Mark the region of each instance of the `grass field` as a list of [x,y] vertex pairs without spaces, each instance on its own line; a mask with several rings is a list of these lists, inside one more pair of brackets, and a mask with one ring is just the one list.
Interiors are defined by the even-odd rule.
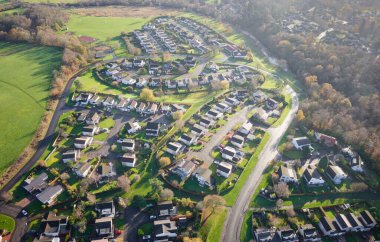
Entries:
[[33,3],[51,3],[55,4],[64,3],[75,3],[79,1],[77,0],[22,0],[22,2]]
[[12,232],[15,226],[15,222],[14,219],[6,215],[2,214],[0,214],[0,230],[5,230],[11,232]]
[[0,118],[0,155],[1,159],[0,166],[0,173],[14,161],[31,140],[36,130],[45,111],[45,107],[49,97],[49,91],[53,69],[60,67],[59,66],[61,55],[61,51],[55,48],[41,47],[37,47],[25,44],[11,44],[4,42],[0,42]]
[[202,236],[202,239],[207,242],[219,242],[222,232],[224,223],[227,217],[227,209],[223,208],[216,212],[210,217],[208,219],[202,227],[200,232]]

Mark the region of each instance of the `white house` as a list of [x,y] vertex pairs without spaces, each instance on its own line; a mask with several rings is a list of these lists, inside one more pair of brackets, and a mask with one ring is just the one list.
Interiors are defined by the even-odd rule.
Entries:
[[292,139],[292,143],[293,145],[296,149],[301,150],[305,147],[310,147],[311,145],[311,144],[310,140],[306,137],[297,137]]
[[299,233],[302,240],[306,242],[317,242],[321,241],[321,237],[316,228],[311,224],[303,224],[305,225],[301,225],[299,229]]
[[197,137],[196,135],[192,133],[187,133],[189,134],[182,134],[179,140],[179,141],[188,146],[189,146],[193,144],[197,141]]
[[77,176],[84,178],[87,177],[87,176],[91,170],[92,167],[90,163],[88,162],[78,162],[74,168],[74,172],[75,172]]
[[135,167],[136,161],[136,156],[135,154],[127,153],[126,153],[122,156],[121,161],[122,165],[128,167]]
[[128,134],[133,134],[141,130],[141,127],[138,122],[132,122],[130,121],[125,124],[125,128]]
[[251,122],[247,121],[237,130],[241,133],[245,135],[248,135],[250,132],[253,126],[253,124]]
[[239,135],[235,134],[230,140],[231,144],[235,146],[235,147],[242,148],[244,144],[244,137],[243,137]]
[[135,149],[135,141],[132,139],[125,139],[121,141],[121,145],[122,151],[129,151],[133,152]]
[[239,105],[240,102],[235,98],[231,98],[230,97],[226,98],[224,102],[226,103],[230,106],[235,106]]
[[113,107],[115,104],[115,99],[111,96],[107,96],[102,102],[103,106],[108,107]]
[[99,127],[95,125],[87,125],[89,126],[85,126],[82,131],[82,135],[87,136],[93,136],[99,132]]
[[187,159],[184,159],[176,165],[171,171],[179,176],[180,176],[181,180],[183,180],[189,177],[195,169],[196,168],[196,164],[192,161]]
[[224,113],[230,111],[231,109],[231,107],[225,103],[221,102],[219,104],[218,102],[215,106],[215,109],[220,112]]
[[208,128],[214,125],[215,123],[215,121],[211,119],[203,117],[202,117],[199,122],[199,124],[205,128]]
[[183,147],[182,144],[181,144],[177,142],[169,142],[167,145],[166,152],[167,152],[173,155],[177,155],[181,152]]
[[77,138],[74,140],[74,144],[75,148],[80,149],[84,149],[88,147],[92,144],[93,140],[93,137],[86,136],[82,136],[82,137]]
[[233,147],[228,146],[224,148],[221,153],[222,153],[222,158],[226,159],[230,161],[234,161],[233,159],[236,155],[237,152],[236,151]]
[[321,230],[323,235],[326,236],[332,237],[339,236],[345,234],[345,232],[340,230],[340,229],[337,223],[328,217],[323,217],[319,219],[319,221],[318,225]]
[[176,238],[177,236],[177,229],[176,222],[168,219],[163,219],[161,220],[155,220],[154,223],[154,237],[155,235],[154,241],[169,241],[168,238],[169,238],[171,242],[172,239],[170,238]]
[[61,185],[57,185],[55,186],[49,186],[40,193],[36,195],[36,198],[42,203],[46,205],[51,205],[59,194],[60,194],[63,192],[63,188]]
[[122,83],[126,85],[131,86],[135,85],[137,81],[135,80],[137,79],[131,78],[127,79],[129,78],[123,78],[122,81]]
[[346,217],[349,222],[351,225],[351,230],[349,231],[356,232],[365,231],[367,230],[364,225],[360,222],[358,217],[353,213],[352,212],[347,214],[346,213]]
[[339,184],[343,181],[342,180],[347,178],[347,174],[343,171],[341,167],[338,166],[331,163],[330,163],[327,168],[326,172],[327,174],[332,180],[335,184]]
[[131,102],[130,102],[128,107],[130,111],[131,110],[135,110],[137,108],[138,104],[136,100],[131,100]]
[[191,128],[191,133],[192,133],[197,136],[201,136],[205,134],[206,133],[206,129],[202,126],[198,124],[194,124]]
[[67,163],[71,161],[71,162],[75,162],[79,159],[80,155],[80,150],[78,150],[72,149],[67,151],[62,154],[62,161],[65,163]]
[[298,181],[296,172],[295,171],[293,168],[282,165],[278,170],[279,180],[282,182],[288,183],[291,182],[296,183]]
[[303,174],[303,178],[304,178],[308,185],[313,186],[321,186],[325,184],[325,182],[321,175],[315,166],[308,166],[310,167],[306,168]]
[[153,115],[156,114],[156,113],[158,109],[158,105],[155,103],[149,103],[148,107],[146,108],[145,113],[149,115]]
[[90,112],[87,116],[85,122],[86,120],[86,124],[90,125],[94,125],[99,123],[100,119],[100,117],[97,112]]
[[127,99],[121,98],[117,105],[116,104],[117,109],[121,110],[122,111],[128,111],[128,104],[129,100]]
[[271,98],[268,98],[266,101],[266,107],[272,110],[277,108],[279,104],[277,101]]
[[214,109],[209,110],[206,114],[206,116],[210,118],[215,120],[218,119],[222,118],[223,117],[223,113],[220,112]]
[[136,111],[141,114],[144,113],[144,112],[146,108],[146,104],[142,102],[141,102],[139,106],[137,107]]
[[82,105],[86,105],[88,104],[90,100],[93,95],[94,94],[88,93],[79,93],[79,94],[75,99],[76,102]]
[[217,175],[224,176],[222,177],[228,178],[232,172],[233,166],[230,164],[226,162],[223,161],[218,164],[217,169],[216,171]]
[[144,78],[141,78],[141,80],[140,78],[136,84],[136,87],[141,88],[143,88],[147,86],[148,85],[148,81]]
[[352,230],[352,226],[348,219],[347,218],[344,214],[339,214],[335,216],[335,220],[339,227],[341,231],[348,232],[350,232]]
[[363,210],[365,211],[360,212],[360,214],[359,218],[362,223],[367,229],[371,229],[375,227],[377,224],[376,220],[374,218],[370,212],[367,210]]
[[200,167],[197,168],[193,174],[194,176],[197,180],[200,186],[202,187],[206,186],[211,188],[212,186],[212,171],[209,169],[204,168],[200,166]]

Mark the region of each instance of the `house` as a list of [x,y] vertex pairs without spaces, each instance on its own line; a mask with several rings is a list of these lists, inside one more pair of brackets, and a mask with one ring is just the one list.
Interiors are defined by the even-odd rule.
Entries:
[[209,69],[214,72],[217,72],[219,70],[219,66],[215,63],[214,62],[209,65]]
[[277,101],[271,98],[267,98],[269,99],[266,99],[266,107],[271,110],[273,110],[277,108],[279,104]]
[[42,203],[46,205],[51,205],[56,198],[57,197],[62,193],[63,189],[64,188],[60,185],[55,185],[57,186],[49,186],[40,193],[36,195],[36,198]]
[[275,230],[270,228],[258,228],[254,230],[254,236],[257,242],[268,242],[273,240],[275,236]]
[[157,216],[160,217],[164,217],[173,216],[177,215],[177,207],[173,205],[173,202],[171,201],[162,201],[157,203]]
[[78,176],[82,178],[88,177],[87,176],[91,170],[92,167],[90,163],[88,162],[78,162],[73,169],[77,176]]
[[360,218],[360,220],[367,230],[374,228],[377,224],[376,220],[374,218],[371,213],[367,210],[363,210],[365,211],[360,212],[359,220]]
[[166,80],[165,82],[165,86],[169,89],[176,89],[177,87],[177,82],[174,80]]
[[355,214],[351,212],[351,213],[346,214],[346,217],[349,222],[350,223],[352,227],[351,226],[351,231],[356,232],[363,231],[367,230],[366,229]]
[[206,114],[206,116],[210,118],[215,120],[218,119],[222,118],[223,117],[223,113],[220,112],[214,109],[209,110]]
[[168,219],[163,219],[161,220],[155,220],[154,223],[154,237],[155,237],[154,241],[173,241],[169,238],[173,238],[177,237],[177,229],[176,222]]
[[310,140],[306,137],[297,137],[292,139],[292,143],[293,145],[296,149],[301,150],[305,147],[310,147],[311,145],[311,144]]
[[90,104],[93,105],[97,105],[98,104],[100,99],[99,95],[95,94],[94,94],[89,101]]
[[237,152],[234,147],[229,146],[227,146],[222,150],[221,155],[222,153],[222,158],[226,159],[230,161],[234,161],[235,163],[235,159],[234,159],[236,156]]
[[266,94],[262,91],[261,90],[257,90],[257,91],[253,93],[253,96],[256,102],[256,103],[260,103],[264,102],[267,98]]
[[235,134],[230,140],[231,144],[235,146],[235,147],[242,148],[244,144],[244,137],[243,137],[239,135]]
[[79,159],[80,155],[80,150],[79,150],[72,149],[67,151],[62,154],[62,161],[65,163],[71,162],[75,162]]
[[121,66],[127,69],[131,69],[133,67],[133,63],[127,59],[126,59],[122,62]]
[[167,145],[166,152],[167,152],[175,156],[176,155],[177,155],[181,152],[183,147],[182,144],[181,144],[177,142],[169,142]]
[[132,122],[130,121],[125,124],[125,130],[126,130],[128,134],[133,134],[141,130],[141,127],[138,122]]
[[122,111],[128,111],[128,102],[130,101],[124,98],[121,98],[119,102],[116,107],[118,107],[116,108]]
[[205,134],[206,133],[206,129],[202,126],[198,124],[194,124],[191,128],[191,133],[197,136],[201,136]]
[[114,167],[112,163],[110,162],[105,162],[107,163],[102,163],[98,168],[99,175],[102,183],[106,181],[110,179],[109,178],[116,176],[116,172]]
[[122,165],[128,167],[135,167],[136,161],[136,156],[135,154],[127,153],[126,153],[122,156],[121,161]]
[[148,122],[145,129],[145,132],[147,136],[152,136],[157,137],[159,134],[160,128],[160,124],[158,123]]
[[342,149],[342,153],[344,156],[348,161],[351,168],[352,169],[357,172],[362,172],[364,171],[363,166],[363,162],[360,156],[356,153],[352,151],[350,147],[347,147]]
[[335,137],[329,136],[328,135],[317,132],[314,132],[314,133],[316,140],[326,145],[331,147],[337,145],[337,139]]
[[124,139],[123,141],[122,139],[121,145],[122,151],[129,151],[133,152],[135,149],[135,141],[132,139]]
[[236,95],[237,99],[242,100],[248,97],[248,93],[250,93],[246,90],[240,90],[238,91],[237,91]]
[[215,105],[215,109],[220,112],[224,113],[230,111],[231,109],[231,107],[225,103],[220,102],[222,103],[218,103]]
[[115,105],[115,101],[114,97],[110,96],[107,96],[107,98],[106,96],[102,102],[103,106],[108,107],[113,107]]
[[78,138],[75,138],[74,143],[74,147],[78,149],[84,149],[88,147],[92,144],[93,140],[93,137],[86,136],[82,136]]
[[91,125],[95,125],[99,123],[100,119],[100,117],[97,112],[89,112],[89,114],[87,116],[85,122],[86,120],[86,124]]
[[142,78],[138,80],[136,84],[136,87],[139,88],[143,88],[147,86],[148,85],[148,81],[144,78]]
[[285,226],[287,227],[282,227],[277,230],[277,233],[281,240],[281,242],[298,242],[299,240],[297,235],[294,230],[289,227],[291,226]]
[[47,187],[47,183],[48,175],[44,172],[41,173],[41,174],[32,179],[29,178],[24,181],[26,185],[24,185],[24,189],[28,192],[32,194],[34,194],[42,191]]
[[171,171],[179,176],[180,176],[181,180],[183,180],[189,177],[195,169],[197,165],[192,161],[191,160],[183,159],[182,160],[182,161],[177,164]]
[[335,216],[335,219],[341,231],[348,232],[352,230],[352,226],[348,219],[347,218],[344,214],[339,214]]
[[224,102],[230,106],[236,106],[240,104],[240,102],[235,98],[231,98],[229,97],[225,99]]
[[186,88],[188,86],[189,80],[187,79],[181,79],[177,81],[177,87],[180,88]]
[[151,87],[159,87],[161,86],[161,82],[160,78],[151,78],[149,84],[147,84]]
[[179,137],[179,141],[188,146],[190,146],[196,142],[197,140],[197,136],[195,134],[191,133],[186,133],[188,134],[182,134],[180,138]]
[[113,201],[107,201],[109,202],[96,203],[95,207],[95,211],[97,212],[99,217],[109,217],[114,218],[115,214],[115,207]]
[[64,216],[58,216],[52,212],[48,212],[44,217],[41,222],[40,227],[40,233],[41,233],[38,239],[40,239],[37,241],[54,241],[57,237],[59,242],[59,237],[62,236],[66,235],[69,233],[68,222],[68,217]]
[[146,108],[146,104],[143,102],[142,101],[138,107],[137,107],[136,111],[141,114],[144,113],[144,112]]
[[279,177],[279,181],[287,183],[291,182],[293,183],[297,183],[298,181],[296,171],[292,168],[287,166],[281,165],[277,172]]
[[127,79],[129,78],[123,78],[122,81],[123,84],[130,86],[132,86],[136,84],[137,80],[133,78]]
[[87,120],[87,116],[88,117],[90,112],[88,111],[90,110],[83,110],[83,111],[78,113],[77,116],[77,121],[80,122],[85,122]]
[[113,238],[114,236],[114,228],[113,221],[111,217],[103,217],[95,220],[95,230],[97,235],[102,238]]
[[138,104],[136,100],[132,100],[129,104],[128,108],[130,109],[128,110],[135,110],[136,109]]
[[318,232],[316,228],[311,224],[303,224],[305,225],[301,225],[299,229],[299,233],[302,241],[307,242],[317,242],[321,241],[321,237]]
[[230,164],[226,162],[223,161],[218,164],[216,172],[218,176],[219,175],[223,177],[228,178],[232,172],[233,166]]
[[87,93],[81,92],[75,99],[75,101],[81,105],[87,105],[93,94],[89,93]]
[[194,56],[187,56],[185,59],[185,65],[190,67],[194,67],[196,64],[196,60]]
[[200,167],[197,168],[193,174],[195,178],[196,178],[198,182],[201,187],[207,186],[210,188],[211,188],[213,183],[212,180],[212,171],[209,169],[204,168],[200,166]]
[[141,68],[145,66],[145,61],[141,59],[142,60],[140,60],[136,58],[134,58],[132,64],[134,68]]
[[150,103],[146,109],[145,112],[147,114],[152,115],[156,114],[156,113],[158,109],[158,105],[155,103]]
[[331,163],[329,163],[329,164],[326,171],[327,175],[331,178],[335,185],[336,184],[340,184],[342,181],[342,180],[347,178],[347,174],[343,171],[341,167],[338,166]]
[[250,122],[248,121],[244,123],[238,130],[238,132],[244,135],[248,135],[250,132],[253,126],[254,125]]
[[331,220],[330,218],[325,216],[325,217],[320,218],[318,225],[324,236],[334,237],[336,236],[340,236],[345,234],[345,232],[341,230],[340,229],[336,221]]
[[307,185],[314,186],[320,186],[324,185],[325,182],[321,175],[315,166],[310,166],[306,168],[303,174],[303,177],[304,179],[307,183]]
[[87,125],[89,126],[85,126],[82,131],[82,135],[87,136],[93,136],[99,132],[99,127],[95,125]]
[[203,117],[202,117],[199,122],[199,124],[205,128],[208,128],[214,125],[215,123],[215,121],[211,119]]

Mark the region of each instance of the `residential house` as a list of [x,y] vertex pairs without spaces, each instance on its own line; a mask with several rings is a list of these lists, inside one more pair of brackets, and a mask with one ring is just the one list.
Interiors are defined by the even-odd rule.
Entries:
[[136,111],[141,114],[145,112],[146,106],[147,105],[143,102],[141,102],[137,108]]
[[189,67],[194,67],[196,64],[196,60],[194,56],[187,56],[185,59],[185,65]]
[[90,172],[92,167],[90,163],[88,162],[78,162],[73,169],[77,176],[83,178],[87,177]]
[[291,167],[286,166],[282,165],[278,170],[277,172],[279,177],[279,181],[287,183],[291,182],[293,183],[297,183],[298,181],[296,171]]
[[75,99],[75,101],[81,105],[86,105],[88,104],[90,100],[93,95],[94,94],[90,93],[81,92]]
[[307,185],[314,186],[321,186],[325,184],[325,182],[321,175],[315,166],[308,166],[305,170],[303,174],[303,177],[307,184]]
[[118,107],[116,108],[122,111],[129,111],[128,108],[128,104],[129,100],[124,98],[121,98],[119,102],[116,107]]
[[128,108],[130,109],[128,110],[135,110],[137,108],[138,104],[136,100],[132,100],[129,104]]
[[294,230],[289,227],[291,226],[285,226],[287,227],[282,227],[277,230],[277,233],[281,240],[281,242],[298,242],[299,240],[297,235]]
[[115,104],[115,98],[111,96],[108,96],[104,98],[102,102],[103,106],[108,107],[113,107]]
[[215,120],[203,117],[202,117],[199,122],[199,124],[205,128],[208,128],[214,125],[215,124]]
[[215,120],[219,119],[223,117],[223,113],[220,112],[214,109],[210,109],[212,110],[209,110],[206,114],[207,117]]
[[100,100],[100,99],[99,95],[95,94],[94,94],[89,101],[90,104],[93,105],[98,105]]
[[320,133],[315,131],[314,133],[316,140],[326,145],[331,147],[337,145],[337,139],[335,137],[329,136],[325,134]]
[[220,112],[223,113],[227,112],[231,110],[231,107],[225,103],[221,102],[219,104],[218,102],[215,106],[215,109]]
[[325,216],[325,217],[320,218],[318,225],[321,230],[323,235],[326,236],[332,237],[344,235],[346,231],[342,231],[339,227],[336,221],[334,221],[328,217]]
[[365,231],[366,229],[355,214],[351,212],[351,213],[346,214],[346,217],[349,222],[350,223],[352,227],[351,226],[351,231],[356,232]]
[[213,185],[212,176],[212,171],[209,169],[204,168],[200,166],[195,170],[195,171],[193,174],[197,180],[200,186],[202,187],[207,186],[211,188]]
[[136,156],[135,154],[127,153],[126,153],[122,156],[121,161],[122,165],[128,167],[135,167],[136,161]]
[[321,237],[316,228],[311,224],[303,224],[305,225],[301,225],[299,229],[299,233],[301,237],[301,240],[305,242],[317,242],[321,241]]
[[122,151],[129,151],[133,152],[135,149],[135,140],[131,139],[125,139],[121,141],[121,145]]
[[138,122],[134,122],[130,121],[125,124],[125,130],[126,130],[128,134],[133,134],[141,130],[141,127]]
[[149,115],[153,115],[156,114],[156,113],[158,109],[158,105],[155,103],[149,103],[148,107],[146,108],[145,113]]
[[80,157],[80,150],[70,149],[72,150],[68,150],[62,154],[62,161],[65,163],[72,162],[76,162]]
[[217,169],[216,171],[217,175],[219,175],[223,177],[227,178],[231,175],[233,168],[234,167],[230,164],[226,162],[223,161],[221,162],[217,165]]
[[248,121],[244,123],[238,130],[238,132],[244,135],[248,135],[250,132],[253,126],[254,125],[250,122]]
[[331,178],[335,185],[336,184],[340,184],[342,181],[342,180],[347,178],[347,174],[343,171],[341,167],[338,166],[331,163],[329,163],[329,164],[326,171],[327,175]]
[[136,84],[137,80],[133,78],[124,78],[123,77],[122,82],[124,85],[132,86]]
[[97,212],[99,217],[109,217],[114,218],[115,214],[115,207],[113,201],[110,201],[106,202],[96,203],[95,207],[95,211]]
[[180,138],[179,137],[179,141],[188,146],[190,146],[194,144],[197,140],[197,136],[195,134],[191,133],[186,133],[188,134],[182,134]]
[[352,226],[348,219],[347,218],[344,214],[339,214],[335,216],[335,219],[341,231],[348,232],[352,230]]
[[109,162],[105,162],[107,163],[102,163],[98,168],[99,175],[101,180],[100,182],[106,182],[110,179],[109,178],[116,176],[116,172],[113,163]]
[[154,88],[156,87],[160,87],[161,85],[161,83],[160,78],[151,78],[149,84],[148,84],[149,86]]
[[209,69],[214,72],[217,72],[219,70],[219,66],[215,63],[214,62],[209,65]]
[[229,98],[226,98],[224,102],[230,106],[236,106],[240,104],[239,100],[238,100],[235,98],[227,97]]
[[127,69],[129,69],[133,68],[133,63],[127,59],[126,59],[122,62],[121,66]]
[[58,185],[54,186],[49,186],[40,193],[36,195],[36,198],[42,203],[46,205],[51,205],[54,201],[63,191],[63,187],[61,185]]
[[191,128],[191,133],[199,137],[200,136],[204,135],[206,133],[206,129],[202,126],[198,124],[194,124]]
[[169,89],[176,89],[177,87],[177,82],[174,80],[165,80],[165,86]]
[[173,205],[173,202],[171,201],[162,201],[157,203],[157,216],[162,218],[163,217],[173,216],[177,215],[177,207]]
[[89,112],[90,114],[89,110],[84,110],[80,112],[77,114],[77,121],[80,122],[85,122],[87,120],[87,116],[89,116]]
[[41,174],[33,178],[34,179],[29,178],[24,181],[24,183],[27,185],[24,185],[24,189],[28,192],[32,194],[34,194],[38,193],[42,191],[47,187],[47,183],[48,175],[44,172],[41,173]]
[[157,137],[159,134],[160,128],[160,124],[158,123],[148,122],[145,129],[146,136],[152,136]]
[[145,66],[145,61],[141,59],[142,60],[140,60],[136,58],[134,58],[132,63],[134,68],[141,68]]
[[182,179],[180,180],[184,180],[187,178],[192,174],[196,167],[197,166],[192,160],[182,159],[171,171],[175,174],[176,174]]
[[237,91],[236,95],[237,99],[242,100],[248,97],[249,92],[246,90],[241,90]]
[[242,148],[244,144],[244,137],[243,137],[239,135],[235,134],[230,140],[231,144],[235,146],[235,147]]
[[259,90],[257,90],[257,91],[253,93],[253,96],[256,102],[257,103],[261,103],[265,101],[266,101],[267,97],[265,93],[263,91]]
[[351,168],[352,169],[357,172],[362,172],[364,171],[363,166],[363,162],[361,158],[357,153],[352,151],[350,147],[347,147],[342,149],[342,153],[344,156],[348,161]]
[[254,230],[254,236],[257,242],[269,242],[274,240],[275,234],[276,234],[274,229],[270,228],[258,228]]
[[99,132],[99,127],[95,125],[87,125],[89,126],[85,126],[82,131],[82,135],[87,136],[93,136]]
[[172,239],[177,237],[177,229],[176,222],[168,219],[164,219],[160,220],[155,220],[154,223],[154,241],[172,241]]
[[360,212],[359,220],[360,220],[363,225],[364,225],[367,230],[369,230],[373,228],[378,224],[372,215],[368,210],[363,210],[365,211]]
[[187,79],[181,79],[177,81],[177,87],[180,88],[187,88],[188,84],[189,84],[189,80]]
[[148,81],[144,78],[140,78],[140,80],[139,78],[136,84],[136,87],[139,88],[143,88],[147,86],[148,85]]
[[310,147],[311,145],[311,144],[310,140],[306,137],[297,137],[292,139],[292,143],[293,145],[296,149],[301,150],[305,147]]
[[221,155],[222,153],[222,158],[226,159],[233,162],[236,162],[236,157],[237,153],[236,149],[230,146],[227,146],[222,150]]
[[176,155],[180,154],[182,152],[183,148],[182,144],[181,144],[177,142],[169,142],[167,145],[166,152],[167,152],[175,156]]
[[89,112],[89,114],[87,116],[85,122],[86,120],[86,124],[91,125],[95,125],[99,123],[100,119],[100,117],[97,112]]
[[92,144],[93,140],[93,137],[86,136],[82,136],[78,138],[75,138],[74,143],[74,147],[78,149],[84,149],[88,147]]
[[52,212],[48,212],[41,221],[40,228],[40,235],[33,241],[59,241],[59,237],[67,235],[69,232],[68,222],[68,218],[65,216],[58,216]]
[[113,221],[111,217],[103,217],[95,220],[95,230],[97,235],[101,238],[113,238],[114,236],[114,228]]
[[279,104],[277,101],[271,98],[267,98],[269,99],[266,99],[266,107],[271,110],[273,110],[277,108]]

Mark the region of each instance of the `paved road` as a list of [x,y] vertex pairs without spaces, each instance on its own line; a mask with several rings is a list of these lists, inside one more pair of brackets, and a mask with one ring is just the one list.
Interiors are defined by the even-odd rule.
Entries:
[[138,240],[138,229],[141,225],[149,223],[149,213],[143,210],[141,212],[139,209],[132,207],[127,207],[125,210],[125,221],[126,225],[124,231],[124,241],[133,242],[137,242]]
[[221,241],[226,242],[236,242],[240,241],[240,233],[245,213],[247,210],[253,194],[260,182],[263,173],[268,164],[278,155],[277,147],[281,138],[284,134],[293,120],[298,109],[298,100],[295,92],[289,87],[287,87],[288,91],[292,93],[293,99],[291,110],[281,126],[269,128],[268,131],[270,135],[270,138],[260,154],[258,162],[241,191],[240,192],[234,206],[230,209],[228,218],[224,225],[223,233],[221,237]]
[[0,203],[0,213],[7,215],[15,219],[16,225],[15,229],[12,234],[11,241],[22,241],[22,238],[27,231],[28,227],[27,224],[29,221],[28,217],[23,216],[19,216],[22,209],[21,207],[11,204]]

